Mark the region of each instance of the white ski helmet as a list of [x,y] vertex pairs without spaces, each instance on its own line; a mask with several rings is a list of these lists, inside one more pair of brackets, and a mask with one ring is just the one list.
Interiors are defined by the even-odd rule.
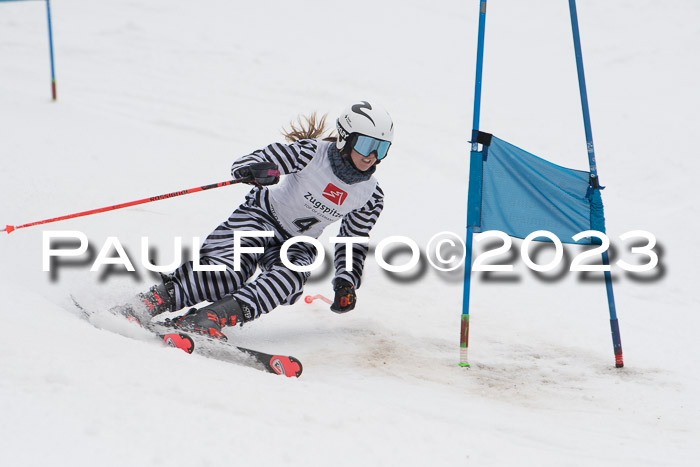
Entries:
[[347,142],[355,134],[368,136],[372,138],[392,143],[394,130],[392,119],[386,110],[379,106],[371,104],[366,101],[361,101],[346,108],[341,114],[336,123],[338,134],[336,146],[339,150],[343,150]]

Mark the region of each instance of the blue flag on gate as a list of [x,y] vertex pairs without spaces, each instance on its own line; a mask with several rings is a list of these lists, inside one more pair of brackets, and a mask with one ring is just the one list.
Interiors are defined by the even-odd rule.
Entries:
[[564,243],[590,244],[599,243],[599,239],[588,237],[576,242],[571,238],[582,231],[593,230],[605,232],[603,206],[599,188],[593,188],[589,172],[565,168],[547,161],[487,133],[479,132],[479,141],[483,146],[481,153],[481,173],[469,174],[475,178],[476,186],[481,185],[481,193],[470,194],[468,224],[477,232],[489,230],[498,230],[517,238],[524,238],[534,231],[545,230],[552,232]]

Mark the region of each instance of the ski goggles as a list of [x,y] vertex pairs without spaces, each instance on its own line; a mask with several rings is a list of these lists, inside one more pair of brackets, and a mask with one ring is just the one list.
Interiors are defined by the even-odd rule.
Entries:
[[391,142],[380,140],[367,136],[361,135],[357,135],[357,138],[354,144],[353,149],[363,156],[365,157],[369,157],[371,153],[376,152],[376,160],[381,160],[387,155]]

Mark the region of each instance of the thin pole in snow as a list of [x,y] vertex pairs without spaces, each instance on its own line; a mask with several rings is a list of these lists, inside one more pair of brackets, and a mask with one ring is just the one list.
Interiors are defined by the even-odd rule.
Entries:
[[463,292],[463,300],[460,333],[460,366],[469,368],[468,357],[469,315],[469,303],[470,295],[472,248],[474,227],[480,225],[482,169],[483,163],[482,154],[478,149],[477,139],[479,128],[482,81],[484,42],[485,34],[485,24],[487,0],[481,0],[479,8],[479,25],[477,51],[474,106],[472,136],[470,158],[470,170],[467,215],[466,250]]
[[46,0],[47,15],[48,21],[48,27],[49,43],[50,55],[51,77],[52,98],[55,102],[57,98],[56,86],[55,73],[54,56],[53,49],[52,28],[51,15],[50,4],[50,0]]
[[[569,0],[569,4],[579,84],[585,131],[590,170],[591,186],[594,189],[599,189],[599,181],[597,171],[595,155],[586,87],[578,22],[575,0]],[[614,299],[611,271],[604,272],[609,309],[611,331],[616,363],[616,367],[620,368],[624,366],[620,334]],[[602,253],[602,261],[605,266],[609,266],[609,259],[607,251]]]

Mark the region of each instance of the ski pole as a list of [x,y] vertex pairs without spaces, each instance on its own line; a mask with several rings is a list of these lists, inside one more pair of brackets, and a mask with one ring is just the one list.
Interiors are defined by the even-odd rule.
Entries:
[[7,225],[4,231],[10,234],[12,231],[37,225],[50,223],[64,220],[74,218],[91,215],[112,210],[120,209],[161,200],[189,194],[197,192],[240,183],[242,182],[238,180],[231,180],[207,185],[150,197],[134,201],[91,210],[33,222],[17,226]]
[[305,296],[305,299],[304,299],[307,304],[311,304],[314,300],[319,299],[320,299],[328,304],[332,304],[333,303],[331,300],[320,294],[313,296],[309,295]]

